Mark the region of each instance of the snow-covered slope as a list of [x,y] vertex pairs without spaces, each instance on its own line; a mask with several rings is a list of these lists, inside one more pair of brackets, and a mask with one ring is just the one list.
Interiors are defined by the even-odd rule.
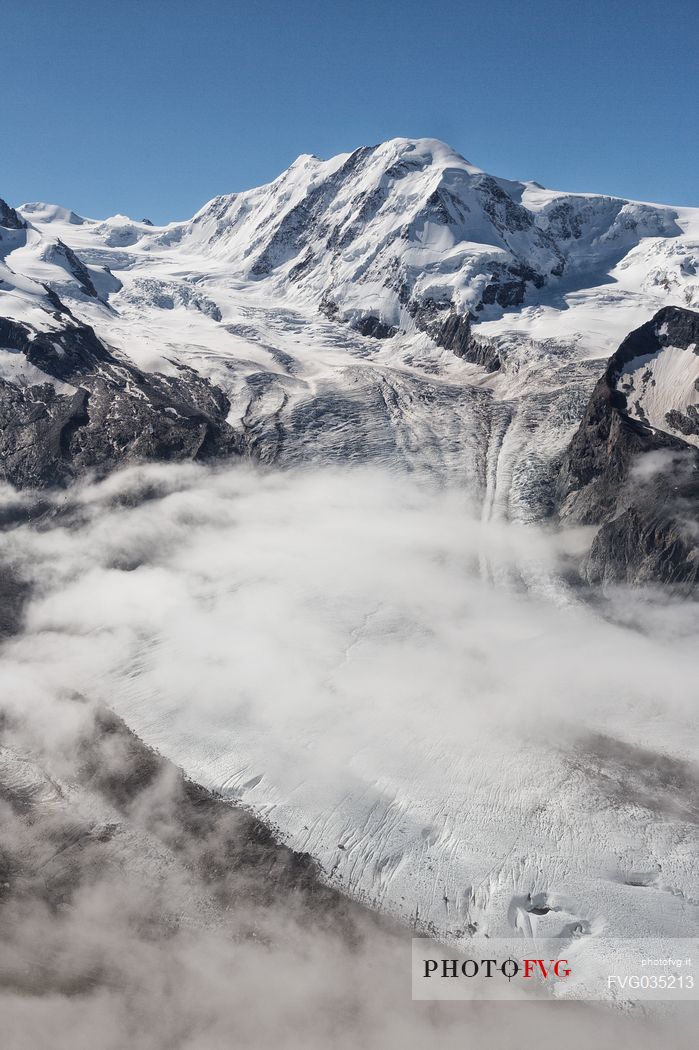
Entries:
[[[177,243],[231,263],[243,277],[258,279],[273,276],[276,285],[290,284],[300,296],[362,329],[379,328],[382,333],[411,328],[411,318],[439,316],[447,309],[477,314],[483,319],[499,316],[505,308],[540,299],[537,292],[564,279],[570,284],[589,285],[591,276],[605,274],[645,238],[678,237],[682,232],[675,210],[605,197],[558,194],[536,186],[497,179],[477,169],[440,142],[395,140],[325,162],[304,156],[269,187],[213,200],[188,223],[162,235],[162,243]],[[695,283],[688,295],[695,296],[699,287]]]
[[699,366],[697,359],[699,351],[695,342],[684,348],[662,343],[657,350],[637,356],[625,363],[616,383],[626,397],[629,415],[657,430],[666,431],[699,446],[699,387],[698,378]]

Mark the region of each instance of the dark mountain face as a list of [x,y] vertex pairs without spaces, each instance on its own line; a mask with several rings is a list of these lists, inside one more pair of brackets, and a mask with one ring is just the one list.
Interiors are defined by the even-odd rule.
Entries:
[[226,396],[195,371],[182,369],[178,376],[142,373],[127,361],[116,358],[96,337],[93,330],[61,314],[62,327],[48,334],[35,331],[28,325],[0,318],[0,345],[12,347],[46,377],[46,382],[20,386],[0,380],[0,459],[4,479],[19,487],[42,487],[62,484],[88,470],[102,475],[120,466],[143,461],[203,460],[240,453],[240,441],[225,420],[230,406]]
[[[688,371],[699,374],[699,313],[672,307],[659,311],[653,319],[629,335],[609,361],[606,371],[596,386],[578,430],[564,457],[558,488],[561,520],[601,525],[587,560],[584,573],[591,582],[619,580],[630,582],[657,580],[668,583],[695,583],[699,575],[699,551],[697,547],[697,522],[699,518],[699,449],[676,435],[652,427],[645,421],[631,417],[624,379],[634,361],[642,361],[644,368],[669,349],[686,355]],[[669,420],[691,418],[680,408],[668,412]]]
[[16,210],[7,204],[4,200],[0,198],[0,226],[10,229],[17,230],[26,228],[26,223],[18,214]]

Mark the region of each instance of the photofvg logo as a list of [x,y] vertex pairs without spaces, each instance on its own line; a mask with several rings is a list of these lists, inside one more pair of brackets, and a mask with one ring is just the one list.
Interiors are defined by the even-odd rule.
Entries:
[[[513,950],[512,941],[484,940],[482,952],[469,950],[468,955],[449,954],[433,941],[416,937],[413,941],[413,999],[517,999],[539,994],[542,982],[550,985],[569,980],[572,973],[570,960],[558,951],[554,953],[537,951],[528,954]],[[554,946],[559,950],[561,941]]]
[[695,970],[694,959],[699,963],[699,939],[618,939],[588,936],[573,939],[545,938],[535,940],[483,938],[470,942],[462,953],[450,952],[436,942],[426,938],[414,938],[412,944],[412,998],[425,1000],[518,999],[544,999],[558,1001],[570,999],[617,1001],[699,999],[699,978]]
[[541,958],[518,960],[508,956],[503,962],[490,958],[480,960],[468,959],[461,961],[457,959],[437,959],[429,958],[424,960],[424,976],[427,978],[435,976],[444,977],[461,977],[474,978],[480,975],[488,979],[502,977],[509,982],[518,977],[527,980],[540,977],[544,979],[563,978],[569,977],[571,972],[567,959],[553,959],[545,960]]

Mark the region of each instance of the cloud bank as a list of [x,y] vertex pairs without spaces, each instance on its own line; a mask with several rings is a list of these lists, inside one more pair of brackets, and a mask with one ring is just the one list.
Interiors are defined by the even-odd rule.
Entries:
[[[37,508],[30,497],[6,493],[5,508],[16,524],[3,538],[15,605],[29,592],[19,631],[5,641],[2,662],[4,880],[2,986],[12,1045],[36,1047],[50,1029],[56,1046],[355,1046],[418,1046],[436,1036],[448,1046],[483,1038],[514,1046],[528,1026],[538,1045],[641,1038],[634,1022],[581,1006],[515,1007],[530,1018],[502,1016],[488,1004],[412,1004],[409,1000],[409,945],[400,933],[278,875],[232,857],[217,821],[202,842],[195,820],[183,823],[182,780],[167,762],[155,767],[103,719],[106,706],[197,781],[257,809],[294,846],[316,854],[334,883],[407,919],[415,903],[445,892],[447,926],[471,917],[496,934],[506,910],[505,884],[553,891],[565,878],[546,868],[545,838],[563,826],[555,812],[539,837],[513,834],[550,804],[551,780],[538,784],[530,769],[572,780],[571,798],[587,797],[601,839],[629,819],[605,855],[611,887],[661,855],[674,880],[696,876],[687,859],[696,780],[692,684],[696,679],[696,605],[657,594],[612,593],[594,612],[565,583],[570,562],[587,535],[557,535],[478,521],[464,494],[369,470],[285,474],[150,466],[78,486]],[[580,922],[646,921],[645,905],[616,904],[576,899]],[[683,1039],[684,1019],[671,1018],[672,1038]],[[627,785],[617,798],[610,787],[610,772]],[[615,805],[600,817],[601,786]],[[659,826],[641,834],[653,805]],[[678,814],[675,788],[681,771],[683,800]],[[440,873],[429,872],[432,855],[440,856]],[[501,865],[487,881],[477,873]]]

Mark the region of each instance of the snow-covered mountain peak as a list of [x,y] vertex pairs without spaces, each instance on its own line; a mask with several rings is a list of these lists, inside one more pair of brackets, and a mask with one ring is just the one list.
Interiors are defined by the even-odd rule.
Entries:
[[472,164],[450,145],[438,139],[425,137],[417,138],[395,137],[371,147],[362,148],[372,152],[378,164],[388,168],[393,164],[403,161],[417,168],[425,168],[446,169],[451,168],[462,169],[472,174],[481,174],[482,170]]
[[61,295],[76,301],[93,300],[107,311],[106,300],[108,295],[120,289],[121,285],[105,265],[87,266],[60,234],[90,223],[67,209],[41,203],[27,205],[15,210],[0,200],[0,316],[53,327],[57,314],[71,315],[60,300]]
[[[304,153],[272,182],[252,189],[214,197],[188,221],[159,226],[118,214],[103,220],[85,219],[66,209],[46,204],[27,204],[17,213],[47,239],[67,245],[88,268],[100,297],[111,292],[93,269],[108,267],[124,283],[125,294],[108,302],[116,312],[150,304],[158,311],[181,308],[214,319],[231,320],[230,296],[257,297],[314,318],[346,325],[365,336],[411,338],[423,332],[444,347],[469,356],[470,332],[489,339],[507,334],[540,338],[560,337],[611,352],[627,332],[667,303],[692,307],[699,302],[699,221],[692,209],[678,209],[602,195],[560,192],[487,174],[437,138],[396,138],[327,159]],[[59,281],[69,300],[77,287],[78,310],[92,323],[101,324],[93,309],[86,314],[81,286]],[[37,276],[27,253],[12,256],[16,272]],[[611,300],[625,310],[608,310]]]
[[544,287],[554,289],[584,272],[590,283],[606,283],[610,270],[647,238],[676,238],[682,232],[674,209],[605,196],[563,193],[488,175],[438,139],[396,139],[324,160],[304,154],[274,181],[256,189],[214,198],[188,222],[172,224],[162,230],[125,229],[109,238],[112,246],[142,237],[146,250],[174,249],[205,257],[242,281],[270,282],[277,296],[281,294],[365,332],[387,336],[445,322],[452,313],[480,321],[497,319],[504,311],[541,300]]

